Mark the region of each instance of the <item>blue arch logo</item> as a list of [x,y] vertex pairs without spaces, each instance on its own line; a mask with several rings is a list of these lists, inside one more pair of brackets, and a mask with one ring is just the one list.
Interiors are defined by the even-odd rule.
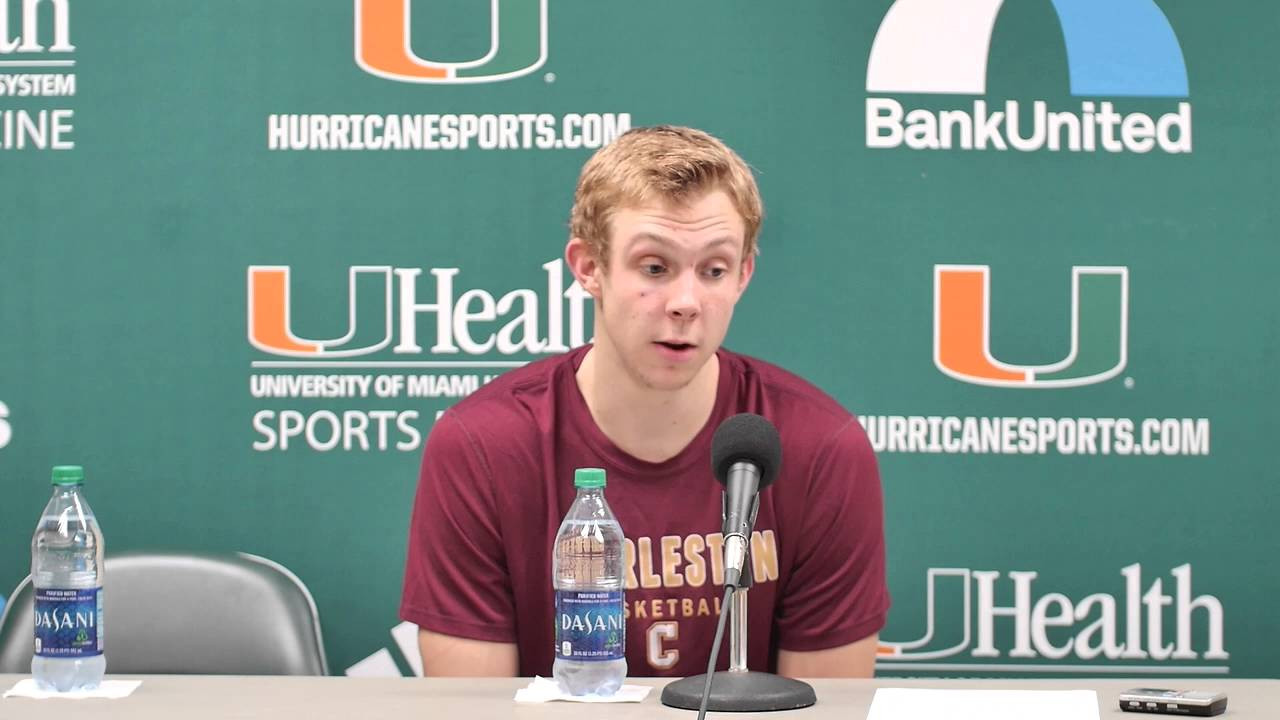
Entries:
[[[1068,62],[1072,96],[1159,97],[1187,97],[1189,93],[1185,62],[1180,44],[1166,16],[1152,0],[1051,0],[1062,30]],[[993,28],[1005,0],[896,0],[882,21],[869,56],[866,87],[869,92],[985,95],[988,57]]]

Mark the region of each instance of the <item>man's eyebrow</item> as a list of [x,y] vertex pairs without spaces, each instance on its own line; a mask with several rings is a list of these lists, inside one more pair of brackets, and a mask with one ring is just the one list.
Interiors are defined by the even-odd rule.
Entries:
[[[657,244],[669,247],[677,245],[673,240],[666,236],[649,232],[641,232],[631,237],[629,244],[633,244],[645,241],[653,242]],[[733,245],[741,241],[731,236],[721,236],[708,242],[703,248],[707,249],[724,245]]]

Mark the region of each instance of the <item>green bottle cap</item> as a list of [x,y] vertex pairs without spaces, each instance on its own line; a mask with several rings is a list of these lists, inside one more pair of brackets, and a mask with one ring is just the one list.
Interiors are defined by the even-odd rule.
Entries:
[[576,488],[603,488],[606,484],[606,479],[605,470],[598,468],[580,468],[575,470],[574,483]]
[[84,483],[84,471],[82,466],[67,465],[53,466],[52,473],[52,479],[51,483],[54,485],[79,485]]

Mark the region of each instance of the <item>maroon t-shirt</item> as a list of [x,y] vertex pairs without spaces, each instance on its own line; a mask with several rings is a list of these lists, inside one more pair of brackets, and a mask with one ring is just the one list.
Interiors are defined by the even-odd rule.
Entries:
[[[607,471],[606,499],[626,533],[626,657],[630,676],[685,676],[705,672],[722,598],[721,487],[710,470],[710,442],[719,423],[736,413],[753,412],[770,420],[779,430],[784,457],[776,483],[762,492],[751,550],[756,582],[749,592],[748,667],[755,670],[775,670],[777,650],[810,651],[850,644],[882,629],[888,609],[881,490],[875,457],[861,425],[832,399],[796,376],[764,362],[722,350],[716,401],[711,418],[683,451],[661,464],[639,460],[618,449],[595,425],[574,375],[588,347],[507,372],[442,415],[428,437],[410,528],[401,617],[429,631],[465,638],[518,644],[520,676],[550,675],[554,658],[554,608],[550,552],[560,524],[575,497],[574,469],[599,466]],[[717,662],[728,667],[728,631]]]

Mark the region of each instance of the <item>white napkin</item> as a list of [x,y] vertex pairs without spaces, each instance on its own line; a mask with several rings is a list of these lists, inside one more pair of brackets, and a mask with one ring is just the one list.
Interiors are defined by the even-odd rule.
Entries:
[[1039,720],[1099,720],[1097,692],[1090,690],[1051,691],[910,689],[904,688],[881,688],[876,691],[867,720],[935,720],[942,717],[951,720],[1025,720],[1030,717]]
[[651,690],[650,686],[622,685],[616,693],[610,696],[588,695],[575,696],[562,691],[558,683],[551,679],[536,677],[527,687],[517,690],[514,698],[516,702],[527,703],[539,703],[557,700],[595,703],[641,702]]
[[87,690],[80,690],[69,692],[62,692],[50,691],[40,689],[34,679],[29,678],[20,681],[3,694],[3,698],[16,697],[22,697],[38,699],[58,698],[71,699],[99,698],[116,699],[126,697],[141,685],[141,681],[103,680],[97,688]]

